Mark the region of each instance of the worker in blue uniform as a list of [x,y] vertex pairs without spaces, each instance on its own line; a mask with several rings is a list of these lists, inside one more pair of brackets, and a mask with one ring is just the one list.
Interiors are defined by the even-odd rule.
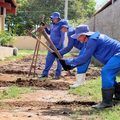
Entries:
[[104,64],[104,65],[101,72],[102,82],[102,90],[101,88],[102,94],[102,102],[98,104],[93,106],[95,108],[104,108],[113,106],[113,98],[117,100],[120,100],[120,82],[119,84],[116,80],[116,76],[117,74],[120,70],[120,42],[116,40],[111,38],[104,34],[100,34],[99,32],[90,32],[87,25],[81,25],[76,28],[75,33],[76,34],[72,35],[72,38],[77,39],[82,42],[86,44],[84,47],[84,54],[77,56],[79,57],[63,60],[65,59],[61,60],[60,61],[64,69],[67,70],[73,69],[75,67],[79,65],[83,65],[84,64],[93,56],[102,63]]
[[[76,39],[74,39],[70,36],[74,34],[75,34],[75,29],[67,24],[63,25],[62,26],[61,31],[63,32],[67,32],[68,39],[68,43],[67,46],[59,51],[61,54],[62,55],[63,55],[71,51],[73,47],[78,48],[76,49],[80,50],[79,55],[83,53],[83,49],[82,49],[84,45],[84,43],[82,43]],[[84,84],[85,80],[85,72],[87,71],[90,61],[89,59],[88,62],[85,64],[81,66],[78,66],[77,68],[76,81],[71,85],[70,86],[71,88],[75,88],[79,86]]]
[[[46,32],[50,35],[50,38],[54,44],[57,49],[59,50],[63,48],[64,39],[65,35],[65,33],[61,32],[61,25],[62,25],[64,20],[61,19],[60,14],[59,12],[53,12],[51,16],[50,17],[52,21],[52,23],[51,23],[49,28],[45,28]],[[39,78],[43,80],[43,78],[49,77],[48,76],[49,71],[52,66],[54,61],[55,61],[55,57],[52,53],[48,51],[48,53],[46,59],[45,69],[43,70],[42,74]],[[57,67],[56,72],[54,78],[55,79],[59,79],[61,74],[61,70],[62,68],[60,63],[58,59],[57,62]]]

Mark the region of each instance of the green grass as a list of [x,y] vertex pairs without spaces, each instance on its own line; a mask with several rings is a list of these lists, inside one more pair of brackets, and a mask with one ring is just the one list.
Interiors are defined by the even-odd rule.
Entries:
[[[34,50],[18,50],[18,55],[16,56],[7,57],[5,60],[6,61],[8,61],[20,59],[24,58],[26,56],[30,55],[34,53]],[[39,54],[44,55],[48,54],[47,53],[47,51],[39,51]]]
[[101,93],[101,87],[100,89],[101,84],[100,77],[98,79],[94,80],[90,80],[86,82],[86,84],[75,89],[70,89],[70,93],[79,95],[83,97],[87,96],[88,97],[93,101],[94,99],[94,101],[99,100],[101,96],[100,91]]
[[[72,118],[73,120],[80,119],[82,120],[82,117],[85,116],[87,120],[118,120],[120,119],[119,115],[120,117],[120,104],[111,108],[109,108],[102,110],[97,110],[90,107],[92,106],[80,106],[79,109],[76,110],[72,116]],[[89,101],[87,102],[91,101],[96,102],[101,101],[101,83],[100,76],[97,80],[93,80],[87,81],[86,85],[78,87],[79,88],[74,89],[70,89],[70,93],[79,95],[81,99],[79,100],[82,101]],[[120,81],[120,77],[117,77],[118,81]]]
[[[13,61],[24,58],[26,56],[32,55],[34,52],[34,50],[18,50],[18,55],[16,56],[6,57],[4,61]],[[47,55],[47,51],[39,51],[39,54],[42,55]],[[69,53],[64,56],[71,57],[70,53]],[[0,62],[1,62],[1,61],[0,60]]]
[[14,60],[21,59],[26,56],[31,55],[29,54],[33,54],[33,50],[20,50],[19,49],[18,54],[19,55],[15,56],[8,57],[4,60],[7,61]]
[[30,88],[24,87],[12,86],[7,89],[2,91],[0,91],[0,100],[7,99],[15,98],[19,98],[21,94],[23,94],[31,92],[33,90]]

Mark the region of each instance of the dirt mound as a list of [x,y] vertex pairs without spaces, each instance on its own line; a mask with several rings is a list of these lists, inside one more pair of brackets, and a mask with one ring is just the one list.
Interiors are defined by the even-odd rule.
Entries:
[[1,73],[12,74],[28,74],[29,72],[30,71],[20,70],[15,69],[17,70],[12,69],[14,70],[8,69],[3,69]]
[[[6,74],[10,74],[23,75],[27,75],[29,72],[30,67],[32,58],[32,56],[29,56],[25,58],[17,61],[12,62],[6,65],[1,66],[0,69],[0,73]],[[100,68],[96,68],[95,66],[91,64],[86,74],[86,80],[94,79],[100,75]],[[44,70],[45,64],[45,56],[38,56],[40,57],[40,61],[37,62],[37,65],[36,74],[38,74],[42,73],[43,68]],[[53,65],[50,71],[49,75],[52,77],[54,76],[55,71],[54,71],[56,68],[56,64],[53,64]],[[62,71],[63,76],[64,76],[65,78],[64,73],[66,73],[66,71]],[[74,73],[74,69],[73,72],[71,69],[71,73]],[[33,69],[31,73],[32,75],[33,73]]]
[[84,101],[86,102],[80,101],[59,101],[55,103],[58,105],[71,105],[75,106],[76,105],[80,105],[91,106],[97,104],[94,102],[88,102]]
[[45,102],[41,101],[43,102],[39,101],[15,101],[13,102],[0,102],[0,104],[4,104],[10,107],[10,108],[15,107],[30,107],[28,106],[33,107],[38,107],[40,109],[47,109],[55,104],[51,102]]
[[27,56],[29,57],[23,58],[23,59],[12,62],[6,65],[1,66],[0,69],[0,73],[16,74],[28,74],[31,62],[31,56]]
[[90,67],[86,73],[86,80],[96,79],[99,75],[100,77],[100,68],[97,68],[97,69],[94,67]]
[[43,81],[31,79],[30,80],[26,79],[23,79],[19,78],[15,81],[0,81],[0,87],[4,87],[9,86],[16,85],[20,87],[30,87],[28,86],[37,87],[44,88],[48,90],[65,90],[69,89],[69,83],[63,82],[61,82],[57,81],[59,82],[49,81]]
[[96,104],[96,103],[91,101],[91,102],[84,101],[86,102],[82,101],[64,101],[50,102],[36,101],[13,101],[9,102],[11,101],[7,102],[2,102],[4,101],[0,102],[1,105],[1,103],[6,105],[10,107],[30,107],[28,106],[34,107],[38,107],[40,109],[48,109],[58,107],[64,107],[68,108],[66,107],[70,108],[75,107],[79,107],[80,105],[85,106],[91,106]]

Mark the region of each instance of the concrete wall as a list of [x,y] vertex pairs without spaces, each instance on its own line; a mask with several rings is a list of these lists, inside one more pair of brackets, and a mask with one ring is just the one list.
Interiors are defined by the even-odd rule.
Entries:
[[[18,48],[19,49],[34,49],[36,44],[36,39],[33,38],[29,36],[19,36],[15,37],[15,41],[12,43],[13,46]],[[43,43],[47,44],[47,41],[46,40],[42,35],[41,40]],[[40,44],[40,49],[41,51],[44,50],[42,51],[47,50],[44,46]],[[67,46],[67,41],[68,43],[67,37],[67,35],[65,39],[64,45]]]
[[6,57],[13,56],[13,48],[7,47],[0,47],[0,59],[2,59]]
[[91,30],[94,31],[100,31],[102,33],[109,35],[109,36],[114,38],[120,40],[120,6],[119,8],[120,4],[120,0],[118,0],[111,5],[105,9],[101,12],[96,15],[90,19],[87,23],[90,27]]
[[[19,49],[34,49],[36,44],[36,39],[33,38],[29,36],[18,36],[17,38],[16,36],[14,43],[12,43],[14,47],[17,47]],[[40,46],[40,50],[46,50],[46,48],[41,45]],[[42,37],[41,40],[42,41],[45,43],[46,43],[46,39],[45,41],[44,37]]]

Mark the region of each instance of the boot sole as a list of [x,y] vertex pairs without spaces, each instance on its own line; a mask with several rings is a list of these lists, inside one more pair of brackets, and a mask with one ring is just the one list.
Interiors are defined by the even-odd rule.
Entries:
[[94,107],[94,106],[91,108],[98,109],[103,109],[113,107],[114,105],[113,106],[109,106],[103,107]]
[[120,100],[115,100],[114,98],[113,102],[114,106],[119,105],[120,105]]

